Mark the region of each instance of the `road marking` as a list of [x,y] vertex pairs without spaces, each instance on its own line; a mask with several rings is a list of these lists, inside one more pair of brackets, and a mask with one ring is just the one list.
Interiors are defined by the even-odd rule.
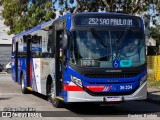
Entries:
[[6,72],[0,72],[0,74],[9,74]]
[[24,94],[18,93],[0,93],[0,95],[22,95]]

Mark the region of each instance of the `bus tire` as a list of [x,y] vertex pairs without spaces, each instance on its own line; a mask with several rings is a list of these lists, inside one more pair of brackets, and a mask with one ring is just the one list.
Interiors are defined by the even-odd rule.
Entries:
[[24,76],[22,73],[21,80],[21,90],[23,94],[25,94],[29,93],[29,90],[25,87]]
[[49,93],[48,94],[49,100],[52,104],[54,107],[58,108],[62,108],[64,106],[64,102],[56,98],[55,99],[54,86],[52,81],[49,88]]
[[8,75],[9,74],[11,73],[11,69],[9,67],[7,70]]

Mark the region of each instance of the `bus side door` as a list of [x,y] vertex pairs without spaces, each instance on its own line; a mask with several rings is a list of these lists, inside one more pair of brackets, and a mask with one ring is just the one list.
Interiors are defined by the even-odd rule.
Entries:
[[31,68],[30,64],[31,52],[31,42],[32,38],[31,40],[31,35],[28,35],[23,38],[24,39],[26,40],[26,77],[27,83],[26,87],[30,87],[31,82],[30,79],[31,81],[30,76],[30,71],[31,73],[30,69],[31,71],[30,67]]
[[62,20],[57,22],[54,24],[55,31],[54,29],[55,35],[54,39],[55,41],[55,76],[56,92],[56,96],[60,95],[59,94],[59,93],[63,92],[63,82],[64,78],[63,80],[64,68],[63,60],[64,58],[63,46],[63,42],[65,27],[65,22],[66,21]]

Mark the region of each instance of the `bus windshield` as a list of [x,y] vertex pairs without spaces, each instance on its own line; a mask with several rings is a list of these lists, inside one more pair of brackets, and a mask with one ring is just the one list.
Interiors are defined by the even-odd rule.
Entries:
[[[116,67],[113,64],[114,61],[118,61],[119,65],[119,67],[134,67],[139,66],[144,64],[146,60],[145,55],[145,42],[143,33],[139,30],[134,31],[129,29],[118,31],[111,31],[107,30],[103,31],[99,31],[94,29],[89,30],[91,31],[73,31],[73,36],[74,36],[71,44],[70,61],[74,64],[79,66],[88,67],[110,68]],[[128,64],[130,65],[125,65],[126,62],[130,63]]]

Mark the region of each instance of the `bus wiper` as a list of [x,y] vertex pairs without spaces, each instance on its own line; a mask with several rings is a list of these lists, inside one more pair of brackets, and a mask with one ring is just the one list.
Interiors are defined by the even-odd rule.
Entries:
[[98,41],[102,46],[106,48],[107,46],[98,34],[97,34],[95,29],[90,27],[89,29],[90,29],[96,39],[97,41],[98,39]]
[[121,37],[116,41],[116,46],[119,46],[121,41],[125,38],[130,29],[131,28],[126,28],[126,29],[123,33]]

